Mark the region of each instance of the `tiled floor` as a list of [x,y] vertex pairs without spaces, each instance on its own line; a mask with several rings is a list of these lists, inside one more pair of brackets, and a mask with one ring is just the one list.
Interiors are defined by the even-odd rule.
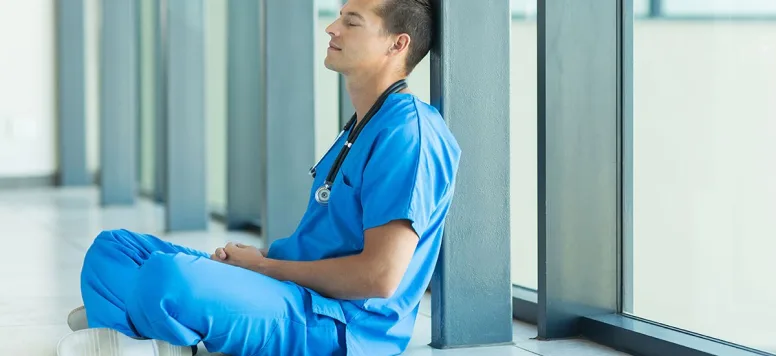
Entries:
[[[70,331],[65,324],[66,315],[73,308],[81,304],[79,293],[79,272],[84,254],[92,239],[100,230],[122,228],[156,234],[173,242],[208,251],[231,241],[260,245],[262,241],[252,234],[225,231],[220,224],[212,223],[208,232],[165,234],[160,232],[163,225],[163,209],[145,200],[139,200],[135,206],[103,208],[98,207],[98,191],[92,188],[60,189],[47,188],[19,191],[0,191],[0,285],[0,355],[55,355],[56,342]],[[427,298],[423,303],[413,339],[405,355],[429,355],[573,355],[578,356],[623,354],[583,340],[572,340],[545,342],[533,340],[536,335],[536,326],[515,322],[513,330],[514,346],[506,346],[443,350],[436,350],[429,347],[431,331],[430,302]]]

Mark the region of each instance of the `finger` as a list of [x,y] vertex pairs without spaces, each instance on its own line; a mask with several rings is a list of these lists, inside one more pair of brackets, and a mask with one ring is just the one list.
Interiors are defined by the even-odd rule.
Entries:
[[227,258],[227,255],[224,249],[225,248],[218,248],[216,251],[216,255],[219,259],[224,260]]
[[242,243],[237,242],[239,243],[236,243],[236,247],[242,248],[249,247],[249,245],[246,245]]

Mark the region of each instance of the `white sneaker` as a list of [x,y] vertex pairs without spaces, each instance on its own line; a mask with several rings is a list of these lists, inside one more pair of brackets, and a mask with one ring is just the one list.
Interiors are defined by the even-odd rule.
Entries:
[[105,328],[90,328],[73,332],[60,340],[57,346],[57,356],[191,356],[195,353],[191,346],[176,346],[160,340],[144,339],[135,339],[125,335],[113,329]]
[[80,306],[70,312],[67,318],[67,323],[71,331],[76,331],[86,329],[88,328],[88,325],[85,308],[84,306]]

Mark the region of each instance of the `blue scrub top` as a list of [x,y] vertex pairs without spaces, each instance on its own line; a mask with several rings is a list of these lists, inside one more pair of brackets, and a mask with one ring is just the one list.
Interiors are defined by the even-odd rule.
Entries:
[[389,298],[375,298],[360,300],[339,300],[326,298],[311,290],[313,311],[336,319],[346,324],[346,335],[348,355],[376,355],[397,354],[404,351],[412,335],[419,304],[433,273],[440,249],[445,219],[452,200],[461,150],[455,139],[437,110],[411,94],[398,93],[390,95],[356,140],[334,181],[328,206],[321,205],[314,200],[315,191],[320,187],[347,137],[347,133],[337,140],[319,163],[316,177],[311,185],[307,209],[295,232],[289,237],[275,241],[269,249],[268,257],[282,260],[309,261],[359,254],[364,248],[364,231],[400,219],[408,219],[419,236],[419,242],[408,268],[395,294]]

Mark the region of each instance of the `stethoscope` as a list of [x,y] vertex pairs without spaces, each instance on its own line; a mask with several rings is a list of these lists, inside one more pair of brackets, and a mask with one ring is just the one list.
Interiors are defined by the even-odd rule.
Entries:
[[[341,167],[351,147],[365,126],[382,106],[389,95],[399,92],[407,87],[406,81],[402,79],[393,84],[382,93],[358,125],[354,126],[356,122],[357,115],[355,113],[345,125],[335,140],[334,144],[328,149],[330,151],[343,134],[352,128],[343,147],[336,158],[321,187],[318,188],[315,193],[315,199],[319,204],[324,205],[328,204],[334,179]],[[314,179],[316,175],[316,170],[318,166],[323,159],[323,157],[310,169],[309,173]]]

